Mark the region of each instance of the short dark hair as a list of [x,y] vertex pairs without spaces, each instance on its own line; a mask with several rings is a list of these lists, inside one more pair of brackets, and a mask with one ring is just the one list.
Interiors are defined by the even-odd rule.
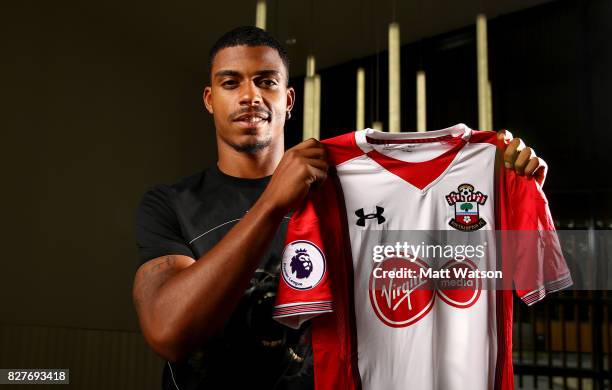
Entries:
[[289,58],[287,52],[283,47],[271,34],[260,28],[253,26],[240,26],[226,33],[218,39],[211,49],[209,55],[209,69],[212,69],[212,65],[217,52],[224,48],[242,45],[251,46],[267,46],[276,50],[278,53],[286,69],[288,79],[289,75]]

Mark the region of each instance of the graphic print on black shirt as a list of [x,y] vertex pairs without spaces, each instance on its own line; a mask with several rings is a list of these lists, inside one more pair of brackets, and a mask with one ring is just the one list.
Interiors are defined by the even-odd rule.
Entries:
[[[194,349],[186,360],[165,364],[163,376],[163,389],[222,389],[243,386],[270,389],[312,389],[312,359],[308,329],[305,327],[297,331],[289,329],[272,320],[272,312],[278,281],[280,262],[288,218],[285,217],[271,244],[254,274],[240,302],[221,330],[204,344]],[[154,187],[145,193],[140,203],[137,215],[136,230],[140,259],[140,264],[161,256],[174,254],[192,257],[196,260],[218,243],[252,206],[268,184],[270,177],[258,179],[243,179],[225,175],[216,166],[186,178],[171,186],[162,185]]]

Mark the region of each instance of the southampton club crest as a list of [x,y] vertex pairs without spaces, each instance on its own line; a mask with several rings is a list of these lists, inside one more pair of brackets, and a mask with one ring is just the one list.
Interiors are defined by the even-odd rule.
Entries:
[[479,206],[484,205],[488,199],[487,195],[475,190],[474,186],[466,183],[458,186],[458,192],[453,191],[445,197],[449,206],[454,206],[455,217],[449,221],[449,225],[457,230],[466,231],[474,231],[480,229],[486,225],[486,221],[479,216]]
[[313,288],[320,282],[324,275],[325,271],[325,259],[321,250],[312,242],[305,240],[299,240],[289,243],[284,250],[282,260],[282,268],[281,272],[283,279],[290,287],[300,290],[305,290]]

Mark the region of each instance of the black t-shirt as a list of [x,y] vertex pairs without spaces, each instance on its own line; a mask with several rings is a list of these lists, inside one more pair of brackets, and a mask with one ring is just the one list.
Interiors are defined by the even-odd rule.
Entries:
[[[237,307],[221,331],[200,346],[196,346],[188,358],[178,362],[167,362],[162,376],[163,389],[181,390],[250,388],[257,389],[312,389],[312,354],[307,326],[295,331],[274,322],[271,315],[274,302],[288,217],[285,217]],[[268,184],[270,177],[259,179],[243,179],[225,175],[216,166],[184,179],[172,186],[161,185],[154,187],[145,193],[138,208],[136,230],[141,264],[155,258],[172,254],[186,255],[197,260],[217,243],[244,215],[252,206]]]

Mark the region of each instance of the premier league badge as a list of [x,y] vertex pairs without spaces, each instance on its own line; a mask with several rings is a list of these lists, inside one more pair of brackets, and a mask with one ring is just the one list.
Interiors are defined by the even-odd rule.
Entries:
[[295,249],[295,255],[291,259],[290,265],[292,274],[294,274],[299,279],[303,279],[308,277],[312,273],[313,267],[312,261],[309,254],[307,249]]
[[486,221],[479,216],[479,206],[484,205],[488,199],[487,195],[475,190],[471,184],[461,184],[458,188],[458,192],[453,191],[445,197],[449,206],[454,206],[455,217],[449,221],[449,225],[455,229],[468,232],[480,229],[486,225]]
[[294,289],[303,290],[311,289],[319,283],[323,277],[325,272],[325,258],[321,250],[312,242],[305,240],[299,240],[290,243],[286,246],[283,253],[281,274],[285,282]]

